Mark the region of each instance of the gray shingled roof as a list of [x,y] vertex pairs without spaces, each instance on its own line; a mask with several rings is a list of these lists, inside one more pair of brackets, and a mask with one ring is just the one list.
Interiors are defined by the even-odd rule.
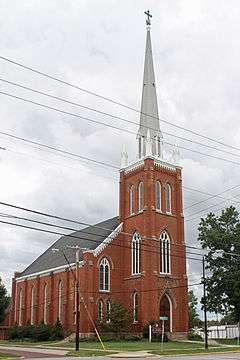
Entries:
[[[81,230],[74,232],[69,235],[61,237],[41,255],[21,273],[17,276],[19,277],[32,274],[64,265],[67,267],[66,260],[61,252],[53,252],[52,249],[57,248],[63,249],[70,263],[75,263],[75,249],[66,249],[66,245],[77,245],[82,248],[87,248],[93,250],[107,238],[114,229],[116,229],[119,224],[118,217],[113,218],[109,219],[92,226],[87,227]],[[80,252],[80,259],[82,259],[82,252]]]

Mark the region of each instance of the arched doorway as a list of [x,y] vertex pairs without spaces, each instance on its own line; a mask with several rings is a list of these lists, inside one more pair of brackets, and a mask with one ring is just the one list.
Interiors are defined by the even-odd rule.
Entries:
[[168,319],[169,320],[165,320],[165,325],[164,323],[165,329],[165,331],[170,332],[172,332],[172,305],[171,300],[167,294],[166,294],[161,298],[159,308],[159,316],[162,317],[167,317]]

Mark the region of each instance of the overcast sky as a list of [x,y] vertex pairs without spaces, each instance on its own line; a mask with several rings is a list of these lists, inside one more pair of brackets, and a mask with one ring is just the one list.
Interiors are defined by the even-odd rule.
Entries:
[[[152,41],[160,117],[173,123],[239,148],[240,124],[240,47],[239,43],[240,23],[240,1],[203,0],[107,1],[81,0],[77,1],[63,0],[0,0],[0,55],[19,62],[135,108],[140,108],[146,30],[144,12],[148,7],[153,14],[152,25]],[[94,165],[37,148],[0,134],[0,146],[7,149],[0,151],[0,200],[91,223],[114,216],[118,213],[118,172],[112,169]],[[0,94],[0,131],[19,136],[63,149],[104,162],[119,166],[122,145],[126,144],[130,159],[134,160],[136,156],[136,144],[134,135],[42,108]],[[240,152],[176,128],[161,122],[161,129],[166,132],[210,145],[232,153],[227,154],[165,135],[164,140],[197,151],[233,161],[239,165],[215,159],[186,150],[181,150],[184,186],[212,194],[216,194],[235,186],[239,187],[222,195],[228,198],[240,196],[240,181],[239,176]],[[56,236],[13,227],[0,224],[0,274],[9,291],[13,272],[22,270],[44,250],[56,240]],[[98,109],[138,122],[138,114],[83,92],[61,84],[0,60],[0,78],[18,83]],[[83,116],[137,132],[137,127],[72,105],[68,105],[15,87],[0,81],[0,90]],[[186,226],[185,238],[188,244],[196,244],[198,217],[207,213],[194,214],[212,205],[217,205],[210,210],[219,209],[231,203],[215,198],[185,210]],[[189,261],[189,283],[199,282],[202,267],[193,261]],[[184,193],[185,207],[208,197],[186,189]],[[2,206],[0,212],[12,214],[24,214]],[[194,289],[200,296],[200,289]]]

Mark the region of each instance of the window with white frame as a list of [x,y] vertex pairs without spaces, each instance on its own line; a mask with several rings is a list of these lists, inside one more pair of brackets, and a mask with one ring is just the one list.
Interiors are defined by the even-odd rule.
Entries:
[[100,263],[99,272],[99,290],[102,291],[110,291],[110,268],[108,260],[105,258],[103,258]]
[[35,287],[33,286],[31,290],[31,306],[30,321],[31,325],[33,325],[35,321]]
[[156,210],[161,211],[161,184],[159,180],[157,180],[155,184],[155,202]]
[[167,182],[166,187],[166,212],[170,214],[171,214],[172,210],[171,201],[172,196],[170,183],[169,185]]
[[46,283],[44,286],[44,295],[43,310],[43,318],[44,324],[47,324],[47,313],[48,307],[47,309],[48,305],[48,286]]
[[106,322],[110,322],[111,305],[111,301],[109,300],[107,300],[106,305]]
[[141,238],[139,234],[140,233],[135,232],[132,239],[132,274],[139,274],[140,272],[140,244]]
[[134,214],[135,210],[134,201],[135,203],[134,189],[135,191],[133,184],[130,188],[129,198],[130,204],[129,210],[130,214],[130,215]]
[[103,301],[101,300],[99,300],[98,305],[98,321],[101,322],[103,321]]
[[19,320],[18,322],[19,326],[22,326],[22,322],[23,306],[23,292],[22,288],[20,288],[19,293]]
[[134,292],[133,297],[133,318],[134,322],[138,322],[138,318],[139,302],[139,296],[137,292]]
[[165,274],[170,274],[171,270],[170,255],[170,238],[167,232],[165,231],[163,231],[160,236],[160,273]]
[[62,322],[63,306],[63,285],[62,281],[59,281],[58,290],[58,317],[60,322]]
[[143,210],[144,206],[144,183],[142,181],[139,183],[138,190],[138,208],[139,212]]

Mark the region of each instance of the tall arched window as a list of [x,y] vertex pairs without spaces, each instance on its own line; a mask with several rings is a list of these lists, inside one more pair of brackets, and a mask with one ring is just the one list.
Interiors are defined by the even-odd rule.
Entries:
[[156,210],[161,211],[161,184],[159,180],[157,182],[156,180],[155,187],[155,196]]
[[141,239],[139,233],[135,232],[132,239],[132,274],[139,274],[140,272],[140,241]]
[[33,286],[31,290],[31,308],[30,321],[31,325],[33,325],[35,321],[35,287]]
[[44,289],[44,295],[43,310],[43,318],[44,324],[47,324],[47,315],[48,299],[48,286],[49,285],[45,284]]
[[170,214],[171,214],[172,210],[171,201],[172,196],[171,192],[171,188],[170,184],[166,184],[166,212]]
[[19,320],[18,322],[19,326],[22,326],[22,322],[23,306],[23,292],[22,288],[20,288],[19,293]]
[[63,285],[62,281],[59,281],[58,290],[58,317],[60,322],[62,322],[63,305]]
[[137,292],[134,292],[133,297],[133,318],[134,322],[138,322],[138,316],[139,300],[139,296]]
[[134,214],[135,210],[134,202],[135,202],[134,190],[134,186],[132,185],[130,188],[129,198],[130,204],[130,215]]
[[141,211],[143,210],[144,206],[144,183],[142,182],[140,182],[138,188],[138,210]]
[[110,268],[108,260],[105,258],[103,258],[100,263],[99,274],[99,289],[102,291],[110,291]]
[[101,322],[103,321],[103,301],[101,300],[99,300],[98,305],[98,321]]
[[106,321],[109,322],[110,322],[110,318],[111,308],[111,301],[109,300],[107,300],[106,305]]
[[165,274],[170,274],[171,270],[170,257],[170,239],[168,233],[165,231],[163,231],[160,236],[160,273]]

